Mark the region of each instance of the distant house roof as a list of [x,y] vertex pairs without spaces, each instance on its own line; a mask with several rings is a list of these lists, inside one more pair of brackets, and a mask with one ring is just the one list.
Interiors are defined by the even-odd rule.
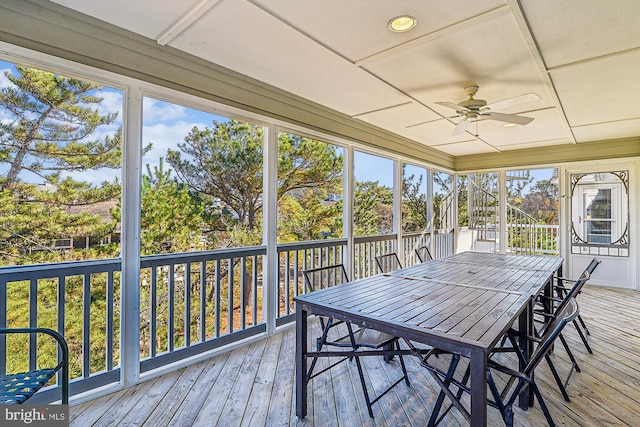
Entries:
[[109,201],[100,202],[84,205],[76,205],[70,206],[66,209],[68,214],[77,214],[86,213],[90,215],[99,215],[105,222],[109,222],[113,220],[110,211],[112,208],[116,208],[118,203],[117,200],[111,200]]

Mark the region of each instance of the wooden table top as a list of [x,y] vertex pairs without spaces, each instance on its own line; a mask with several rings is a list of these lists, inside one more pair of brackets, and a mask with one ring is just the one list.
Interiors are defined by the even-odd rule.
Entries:
[[522,268],[530,270],[542,270],[547,271],[551,270],[556,271],[562,264],[563,258],[555,256],[543,255],[508,255],[487,253],[475,252],[464,252],[448,257],[440,259],[439,261],[450,263],[457,263],[481,265],[505,268]]
[[444,259],[431,261],[389,273],[372,276],[294,298],[312,313],[329,315],[400,336],[435,345],[434,338],[440,346],[444,342],[459,341],[467,346],[490,349],[510,326],[532,296],[537,295],[562,263],[562,258],[546,256],[511,256],[466,252]]

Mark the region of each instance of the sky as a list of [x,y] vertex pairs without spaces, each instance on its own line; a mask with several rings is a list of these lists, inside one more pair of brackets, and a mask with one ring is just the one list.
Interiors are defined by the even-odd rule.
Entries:
[[[178,143],[183,142],[185,137],[193,127],[203,128],[211,125],[213,120],[222,121],[229,119],[224,117],[151,98],[145,97],[143,103],[143,142],[145,146],[152,142],[152,149],[143,157],[142,173],[146,173],[146,164],[152,168],[157,166],[161,157],[166,158],[168,148],[176,149]],[[356,181],[377,181],[382,185],[393,187],[393,160],[357,151],[354,157]],[[113,135],[122,123],[123,93],[119,90],[104,87],[94,94],[104,99],[97,105],[101,114],[118,112],[118,119],[110,125],[100,127],[90,138],[101,139],[108,135]],[[98,185],[104,181],[112,181],[120,175],[120,171],[104,169],[96,171],[90,171],[70,174],[73,178]],[[16,75],[15,65],[0,60],[0,88],[12,85],[5,75],[5,70]],[[424,175],[424,169],[409,164],[406,169],[406,174]],[[24,174],[20,177],[28,182],[41,184],[42,178]],[[11,120],[5,111],[0,109],[0,122],[7,123]],[[551,174],[550,169],[537,173],[540,179],[549,179]],[[8,166],[0,164],[0,173],[7,172]],[[434,192],[447,192],[435,186]],[[165,168],[169,167],[165,162]]]

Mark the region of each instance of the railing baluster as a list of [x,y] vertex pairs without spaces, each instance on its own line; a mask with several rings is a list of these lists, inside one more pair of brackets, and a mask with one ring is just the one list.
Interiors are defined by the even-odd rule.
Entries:
[[246,268],[247,270],[246,261],[246,257],[242,256],[241,259],[240,284],[240,328],[245,330],[246,326],[246,310],[247,306],[246,283]]
[[153,266],[151,269],[150,298],[150,315],[149,324],[150,354],[151,358],[156,356],[157,349],[156,345],[157,337],[157,268],[159,267]]
[[200,264],[200,321],[200,341],[205,342],[207,337],[206,336],[206,277],[206,261],[201,261]]
[[[33,328],[37,327],[37,318],[38,284],[38,280],[34,278],[30,280],[29,299],[29,327]],[[29,334],[29,370],[35,370],[37,363],[36,357],[37,343],[37,334]]]
[[[114,335],[114,271],[107,271],[106,296],[106,306],[107,310],[106,317],[106,371],[113,371],[114,347],[113,349]],[[64,288],[59,282],[59,288]],[[64,280],[63,279],[62,275],[59,280],[60,281]],[[58,311],[64,313],[63,309]]]
[[[294,269],[294,275],[293,279],[294,289],[294,294],[295,296],[299,295],[300,291],[300,283],[301,279],[299,264],[300,260],[299,259],[299,250],[293,251],[294,259],[293,263]],[[302,292],[304,292],[304,283],[302,283]],[[289,308],[287,310],[287,314],[291,314]]]
[[90,332],[91,326],[90,322],[91,304],[91,285],[90,274],[87,273],[82,276],[83,278],[83,324],[82,341],[83,355],[82,372],[84,378],[88,378],[90,374]]
[[191,345],[191,278],[191,263],[187,262],[185,265],[184,282],[184,317],[183,321],[184,329],[184,345],[187,347]]
[[215,296],[214,319],[214,337],[219,338],[221,333],[220,328],[221,296],[221,260],[217,258],[215,265]]
[[[254,254],[252,265],[252,325],[258,325],[258,295],[257,297],[258,289],[258,256]],[[264,287],[263,290],[264,293]]]
[[291,287],[290,289],[291,284],[290,261],[290,253],[288,250],[285,254],[285,258],[286,262],[283,267],[285,274],[284,292],[285,308],[285,313],[289,314],[291,310]]
[[167,294],[168,305],[167,309],[168,315],[167,321],[168,321],[167,335],[168,351],[171,352],[174,350],[174,335],[175,337],[174,321],[175,309],[174,311],[175,297],[175,264],[170,264],[168,267],[168,296]]
[[[0,328],[7,328],[7,281],[0,279]],[[5,349],[0,355],[0,375],[5,375],[7,371],[6,372],[7,355],[6,334],[0,334],[0,348]]]
[[227,324],[229,334],[233,332],[234,308],[234,288],[233,284],[234,272],[234,266],[233,259],[229,259],[228,262],[227,284],[228,288],[228,299],[227,303],[228,319],[228,326]]

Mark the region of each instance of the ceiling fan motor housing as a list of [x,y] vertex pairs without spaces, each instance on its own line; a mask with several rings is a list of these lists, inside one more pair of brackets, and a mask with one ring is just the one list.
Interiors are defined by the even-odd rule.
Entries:
[[469,86],[465,88],[465,92],[469,97],[469,99],[461,102],[457,105],[459,105],[473,111],[477,112],[483,107],[487,105],[487,101],[480,99],[474,99],[473,97],[477,92],[479,88],[478,86]]

